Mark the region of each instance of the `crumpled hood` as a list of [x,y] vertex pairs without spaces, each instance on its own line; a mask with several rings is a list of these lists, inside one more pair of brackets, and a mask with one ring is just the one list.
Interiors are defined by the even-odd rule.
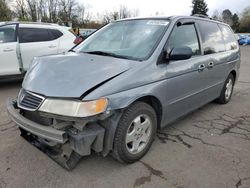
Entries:
[[81,97],[82,95],[101,84],[126,71],[136,62],[129,60],[115,58],[88,54],[83,54],[69,53],[65,55],[59,55],[43,57],[36,59],[32,64],[25,77],[23,84],[23,88],[30,91],[50,97],[77,98]]

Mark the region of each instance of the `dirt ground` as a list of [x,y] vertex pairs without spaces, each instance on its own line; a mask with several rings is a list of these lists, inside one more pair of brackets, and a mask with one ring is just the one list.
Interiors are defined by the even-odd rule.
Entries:
[[16,96],[21,86],[20,82],[0,84],[0,188],[10,187],[17,188],[28,187],[32,188],[39,187],[58,187],[62,188],[81,187],[123,188],[137,187],[188,188],[250,188],[250,46],[246,46],[241,48],[242,54],[242,58],[240,78],[235,88],[231,102],[226,105],[219,105],[215,103],[211,103],[175,123],[160,131],[148,154],[139,162],[129,165],[124,165],[115,161],[110,157],[105,158],[95,155],[84,157],[78,165],[73,171],[69,172],[65,170],[40,151],[20,137],[17,127],[10,121],[6,112],[5,102],[7,98]]

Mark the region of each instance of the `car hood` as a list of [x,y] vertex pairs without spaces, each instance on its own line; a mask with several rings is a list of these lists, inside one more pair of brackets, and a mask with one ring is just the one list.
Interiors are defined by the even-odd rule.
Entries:
[[27,73],[23,82],[23,88],[29,91],[36,93],[41,94],[48,97],[80,98],[89,93],[96,88],[117,76],[127,71],[130,67],[136,63],[132,60],[128,60],[96,55],[86,54],[69,53],[65,55],[59,55],[44,57],[39,58],[34,60],[30,68]]

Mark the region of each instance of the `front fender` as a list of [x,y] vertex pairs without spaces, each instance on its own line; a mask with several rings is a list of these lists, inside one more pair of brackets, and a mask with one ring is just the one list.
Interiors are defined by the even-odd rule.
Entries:
[[159,82],[156,82],[145,85],[127,90],[122,91],[118,93],[112,94],[105,97],[107,97],[109,101],[109,105],[107,110],[113,110],[122,109],[127,107],[140,98],[148,96],[152,96],[156,98],[160,101],[161,104],[164,104],[165,97],[164,96],[161,89],[162,85],[160,80]]

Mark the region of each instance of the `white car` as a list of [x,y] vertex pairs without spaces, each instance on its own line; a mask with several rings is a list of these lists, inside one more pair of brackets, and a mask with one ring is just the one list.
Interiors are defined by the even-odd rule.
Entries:
[[66,52],[75,46],[74,41],[76,37],[72,32],[71,34],[70,28],[64,26],[60,26],[56,24],[38,23],[33,23],[1,22],[0,25],[0,81],[2,77],[3,78],[18,77],[25,73],[34,57],[55,54]]

